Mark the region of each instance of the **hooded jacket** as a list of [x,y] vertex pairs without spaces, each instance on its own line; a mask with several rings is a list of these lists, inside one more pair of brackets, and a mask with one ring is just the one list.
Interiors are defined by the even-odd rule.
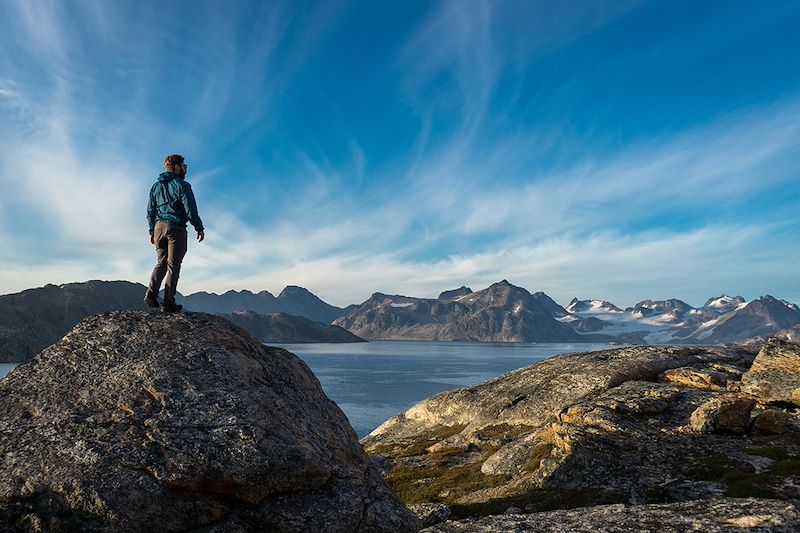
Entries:
[[157,181],[151,188],[147,210],[147,218],[149,225],[149,233],[153,234],[156,221],[163,220],[179,224],[185,227],[189,221],[197,232],[204,231],[204,226],[198,214],[196,202],[190,184],[172,172],[165,172],[160,174]]

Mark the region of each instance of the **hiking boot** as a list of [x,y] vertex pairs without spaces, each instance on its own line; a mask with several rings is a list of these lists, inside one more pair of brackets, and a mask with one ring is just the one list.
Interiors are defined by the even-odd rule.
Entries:
[[165,302],[161,307],[162,312],[169,313],[176,313],[181,311],[182,309],[182,305],[171,303],[169,303]]
[[145,296],[143,302],[149,307],[155,308],[159,307],[159,303],[156,295],[148,291]]

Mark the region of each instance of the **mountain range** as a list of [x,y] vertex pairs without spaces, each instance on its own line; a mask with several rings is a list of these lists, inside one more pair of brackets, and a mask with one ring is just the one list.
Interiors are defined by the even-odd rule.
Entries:
[[222,314],[223,317],[246,330],[252,335],[264,342],[281,344],[314,342],[347,343],[366,342],[365,340],[338,326],[325,324],[300,316],[294,316],[283,313],[274,313],[267,315],[263,315],[250,311],[238,311],[231,314]]
[[[186,310],[225,315],[266,342],[350,342],[354,339],[338,328],[328,327],[331,323],[365,339],[501,342],[584,342],[650,344],[720,344],[777,336],[788,340],[800,337],[800,309],[796,304],[767,295],[748,302],[740,296],[723,295],[711,298],[702,306],[694,307],[678,299],[644,300],[624,309],[608,301],[574,299],[564,308],[543,292],[529,292],[504,280],[476,292],[466,286],[444,291],[436,298],[420,298],[376,292],[362,304],[342,308],[330,305],[302,287],[288,286],[276,297],[269,292],[229,291],[220,295],[203,292],[177,297]],[[123,281],[91,281],[42,287],[0,297],[0,362],[27,360],[60,337],[86,316],[107,311],[141,309],[144,285]],[[299,316],[318,324],[309,324]]]
[[613,336],[624,337],[628,342],[637,341],[650,344],[714,344],[738,342],[758,337],[779,335],[784,331],[800,323],[800,308],[795,304],[766,295],[748,302],[740,296],[721,295],[710,299],[702,306],[696,308],[680,300],[674,299],[658,301],[646,300],[623,310],[606,301],[574,299],[566,308],[567,314],[559,317],[559,320],[579,328],[587,321],[593,321],[591,331]]
[[612,339],[602,336],[582,335],[569,325],[556,319],[554,315],[567,312],[541,291],[533,294],[504,280],[476,293],[465,287],[452,291],[443,292],[436,300],[375,293],[365,302],[343,317],[336,319],[334,323],[366,339],[373,339],[504,342],[600,342]]
[[542,292],[531,293],[504,280],[476,293],[467,287],[442,292],[436,300],[378,293],[333,323],[367,339],[426,340],[455,340],[501,342],[601,342],[647,344],[713,344],[737,342],[759,337],[792,335],[789,329],[800,324],[800,309],[796,304],[767,295],[748,302],[740,296],[723,295],[709,299],[703,306],[696,308],[678,299],[644,300],[631,307],[623,309],[608,301],[573,299],[566,307],[562,307]]
[[246,290],[237,291],[231,290],[220,295],[212,293],[200,292],[189,295],[176,295],[176,302],[182,304],[187,310],[217,314],[228,314],[240,311],[252,311],[261,315],[268,315],[274,313],[284,313],[288,315],[301,316],[313,321],[329,324],[334,320],[352,310],[355,306],[344,309],[328,304],[306,289],[298,286],[288,286],[276,297],[266,290],[256,293]]
[[[90,315],[112,311],[145,309],[142,300],[146,287],[141,284],[124,281],[93,281],[46,286],[0,296],[0,362],[16,362],[28,360],[44,348],[58,340],[80,321]],[[178,295],[175,300],[183,302],[185,310],[225,315],[237,312],[251,312],[247,315],[230,317],[235,323],[255,328],[251,333],[266,342],[356,342],[361,341],[350,334],[328,326],[332,320],[346,311],[327,304],[305,289],[294,286],[285,288],[277,298],[266,292],[255,294],[248,291],[230,291],[222,295],[203,293],[186,296]],[[256,318],[262,314],[283,313],[279,316]]]

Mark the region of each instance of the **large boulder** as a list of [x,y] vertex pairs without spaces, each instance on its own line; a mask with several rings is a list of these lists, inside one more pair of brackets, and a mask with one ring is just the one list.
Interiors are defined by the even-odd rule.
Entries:
[[690,424],[693,430],[702,433],[724,432],[739,433],[744,433],[749,430],[751,412],[756,402],[747,398],[740,398],[733,396],[723,396],[709,400],[695,410],[690,417]]
[[325,396],[315,376],[299,358],[284,350],[267,348],[240,328],[219,317],[195,313],[166,315],[155,312],[117,312],[86,318],[62,340],[10,373],[0,384],[0,529],[136,531],[179,531],[201,528],[206,531],[416,531],[421,524],[388,489],[357,441],[357,437],[341,410]]
[[742,376],[742,390],[752,395],[761,403],[788,403],[800,407],[800,344],[785,341],[772,337],[761,349],[755,359],[749,371]]

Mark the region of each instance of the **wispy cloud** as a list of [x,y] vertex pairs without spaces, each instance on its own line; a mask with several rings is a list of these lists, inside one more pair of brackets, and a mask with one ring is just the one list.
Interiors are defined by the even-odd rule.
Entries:
[[[202,276],[201,285],[226,286],[225,256],[232,267],[239,256],[270,268],[247,279],[263,288],[307,280],[342,303],[364,299],[372,289],[427,295],[454,282],[489,283],[505,276],[558,295],[597,293],[607,290],[631,300],[654,285],[669,286],[678,291],[709,286],[708,292],[746,290],[740,269],[731,269],[729,264],[745,261],[754,268],[767,258],[780,266],[783,250],[768,248],[778,243],[768,238],[788,231],[775,226],[781,217],[762,216],[750,225],[741,225],[736,209],[759,191],[776,187],[795,178],[772,167],[798,147],[796,131],[800,106],[789,101],[764,109],[746,111],[671,138],[654,139],[631,145],[604,160],[578,161],[552,175],[533,177],[529,183],[499,191],[479,180],[469,179],[472,173],[497,173],[504,169],[468,158],[449,163],[432,158],[419,165],[423,187],[402,193],[398,189],[375,205],[333,194],[311,195],[315,201],[298,212],[304,214],[273,227],[263,227],[244,252],[219,254],[214,275]],[[626,234],[617,228],[657,215],[679,214],[683,209],[699,209],[714,213],[685,232],[645,229]],[[231,219],[226,242],[248,225]],[[485,233],[492,237],[480,246],[462,244]],[[425,249],[445,250],[429,258]],[[465,181],[457,190],[450,188],[459,178]],[[436,179],[443,170],[453,179]],[[785,270],[773,279],[787,279]]]
[[[563,302],[573,296],[613,298],[622,306],[644,297],[683,297],[691,303],[725,290],[753,297],[765,291],[800,300],[790,269],[796,262],[797,228],[785,225],[797,201],[755,212],[758,197],[796,189],[796,160],[800,147],[800,101],[794,92],[730,108],[687,127],[657,130],[595,145],[591,134],[571,135],[569,119],[544,121],[533,112],[542,101],[565,102],[577,83],[575,74],[535,79],[537,62],[602,30],[636,6],[637,2],[596,2],[557,10],[550,2],[437,2],[397,30],[399,40],[381,48],[370,32],[372,20],[350,24],[345,32],[365,34],[361,42],[341,33],[326,41],[340,19],[364,6],[335,2],[316,3],[305,11],[288,2],[235,5],[221,13],[216,3],[123,6],[106,2],[8,2],[0,6],[0,135],[0,258],[4,265],[0,293],[40,284],[100,277],[145,281],[154,258],[145,230],[144,204],[165,152],[182,151],[190,157],[190,175],[208,231],[206,243],[191,245],[180,287],[183,292],[239,288],[278,290],[286,284],[301,284],[339,305],[360,301],[376,290],[424,296],[464,283],[479,288],[502,278],[550,294]],[[352,99],[382,88],[389,113]],[[165,23],[171,16],[184,22],[179,33]],[[332,94],[339,82],[349,87],[347,94]],[[388,138],[382,147],[365,130]],[[558,93],[552,100],[537,99],[547,91]]]

